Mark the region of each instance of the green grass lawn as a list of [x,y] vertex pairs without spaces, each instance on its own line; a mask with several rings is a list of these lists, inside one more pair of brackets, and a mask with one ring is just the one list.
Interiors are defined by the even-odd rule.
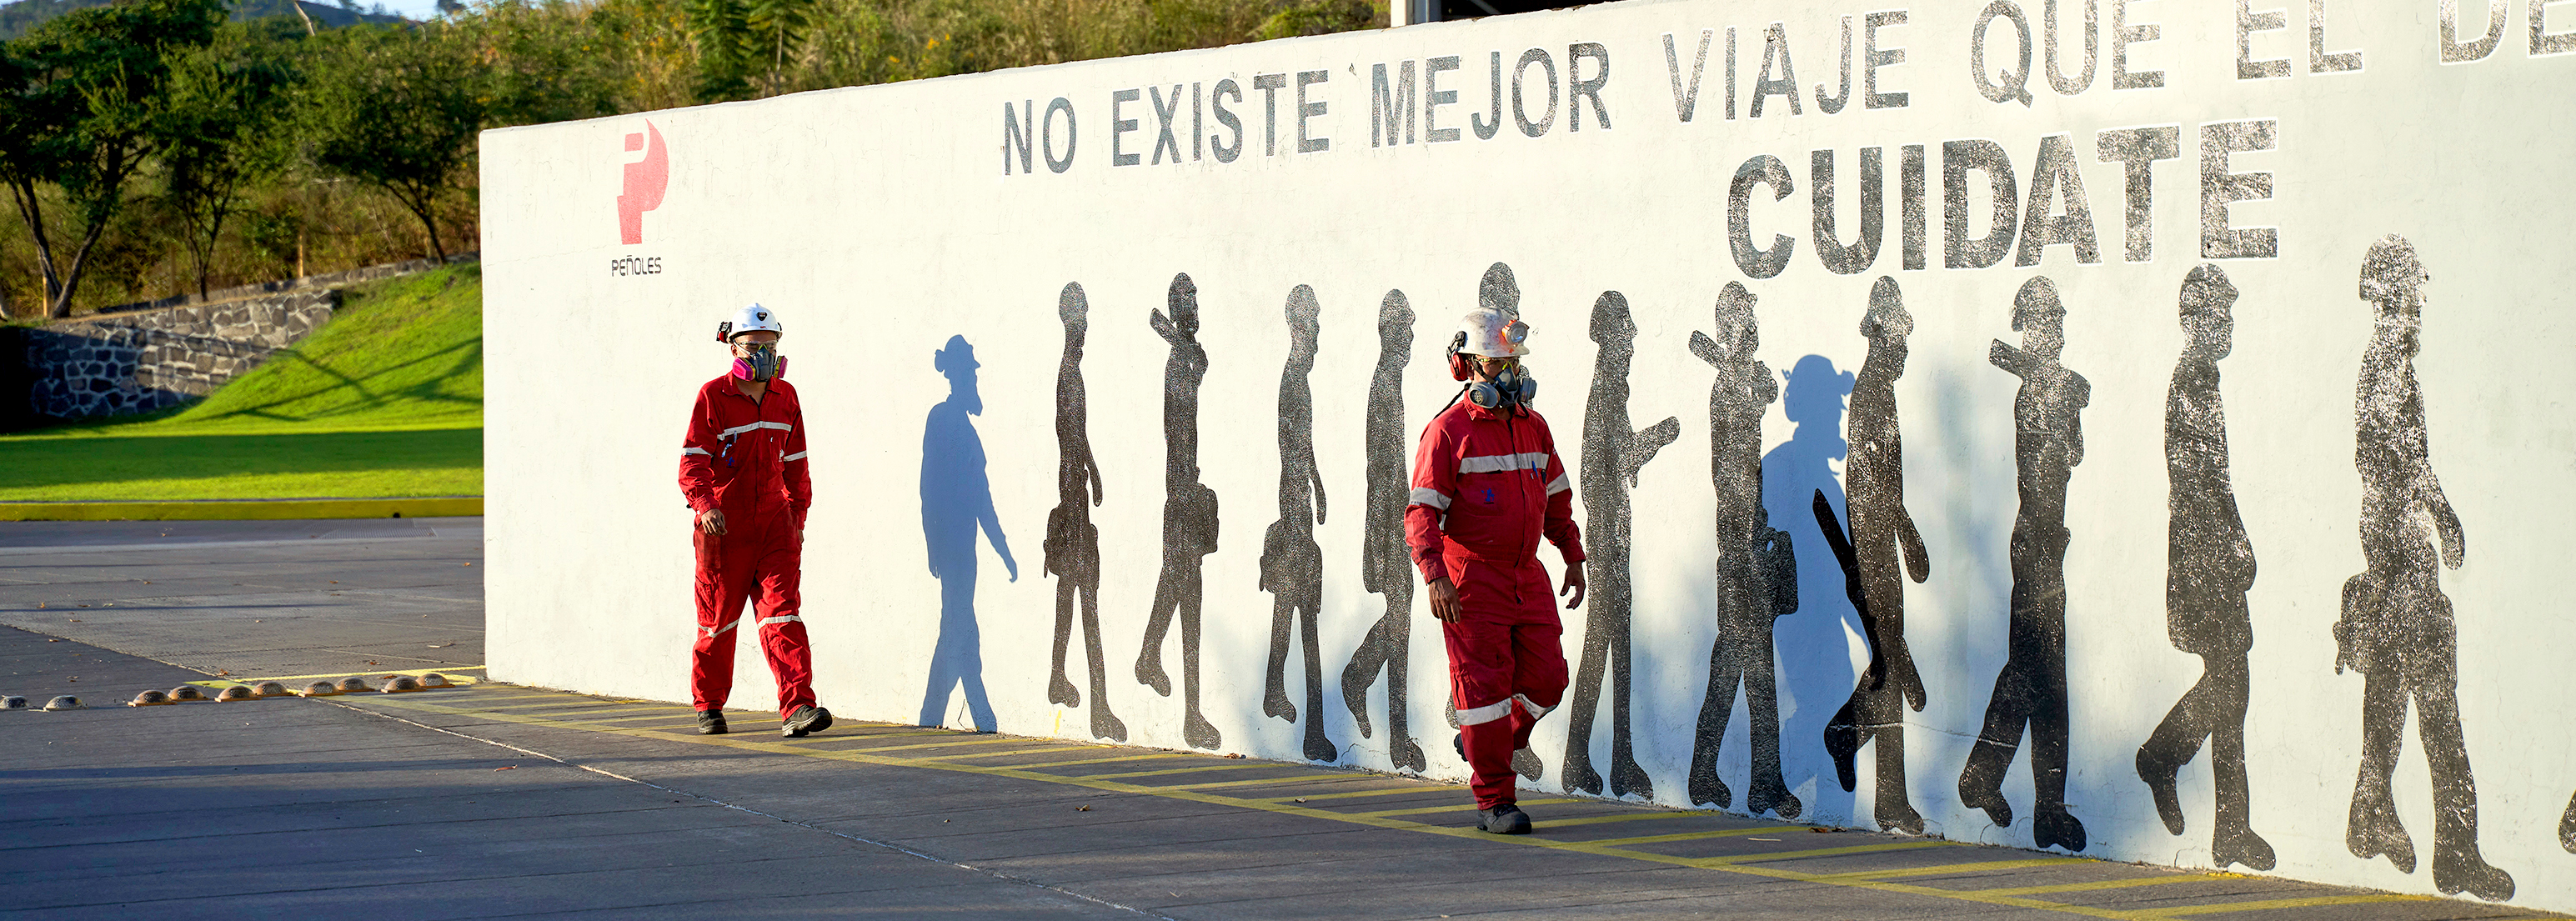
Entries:
[[468,265],[364,285],[346,292],[335,318],[319,331],[199,403],[146,417],[45,429],[0,438],[0,501],[160,500],[337,497],[357,498],[475,495],[482,493],[482,358],[479,267]]

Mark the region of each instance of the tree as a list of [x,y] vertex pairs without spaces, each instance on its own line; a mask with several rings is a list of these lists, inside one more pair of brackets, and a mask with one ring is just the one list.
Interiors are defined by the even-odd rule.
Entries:
[[174,62],[165,101],[164,198],[186,227],[185,244],[195,265],[198,294],[206,295],[214,251],[227,218],[234,212],[246,183],[278,171],[285,147],[273,135],[285,111],[286,95],[296,77],[291,62],[293,43],[303,35],[279,18],[264,22],[228,24],[209,46],[181,53]]
[[[43,283],[48,317],[68,318],[85,263],[123,201],[129,180],[165,136],[161,98],[168,76],[167,60],[173,52],[207,44],[224,15],[223,0],[139,0],[123,4],[78,10],[48,22],[9,44],[0,84],[9,91],[0,111],[0,185],[6,185],[31,235]],[[69,255],[58,252],[38,189],[46,184],[60,189],[76,223]]]
[[377,186],[397,199],[422,222],[433,257],[446,258],[435,220],[436,201],[473,156],[472,143],[486,113],[484,75],[465,42],[452,40],[445,27],[434,24],[413,29],[361,26],[324,34],[320,40],[334,45],[318,56],[301,89],[300,120],[312,163],[322,170]]

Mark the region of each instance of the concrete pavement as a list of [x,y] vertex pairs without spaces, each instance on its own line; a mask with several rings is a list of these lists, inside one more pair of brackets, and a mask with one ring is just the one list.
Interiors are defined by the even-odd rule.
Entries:
[[0,694],[86,696],[90,711],[0,713],[0,902],[13,918],[882,916],[1244,918],[2062,918],[2169,919],[2198,917],[2420,919],[2542,916],[2508,907],[2150,867],[1577,798],[1527,797],[1540,833],[1505,839],[1474,832],[1462,787],[1383,774],[1181,752],[850,722],[807,740],[778,740],[773,714],[738,712],[733,736],[697,737],[685,706],[486,684],[447,691],[123,708],[134,690],[230,677],[473,665],[481,653],[477,521],[407,523],[46,525],[41,535],[0,527],[0,619],[35,630],[0,629]]

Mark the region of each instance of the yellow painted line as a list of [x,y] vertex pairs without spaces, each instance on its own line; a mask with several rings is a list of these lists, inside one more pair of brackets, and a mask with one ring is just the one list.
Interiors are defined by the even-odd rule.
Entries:
[[2201,915],[2247,911],[2260,911],[2408,901],[2435,901],[2432,896],[2390,894],[2319,896],[2212,904],[2149,910],[2141,913],[2149,918],[2181,918]]
[[1792,832],[1806,832],[1809,826],[1779,826],[1742,829],[1730,829],[1587,841],[1582,843],[1600,847],[1624,847],[1632,845],[1728,837],[1735,837]]
[[1243,769],[1254,765],[1195,765],[1187,767],[1102,774],[1082,775],[1089,779],[1116,779],[1184,774],[1205,773]]
[[[1167,752],[1135,755],[1080,759],[1010,766],[1020,770],[1031,770],[1049,768],[1168,759],[1190,757],[1184,754]],[[1121,774],[1075,776],[1113,777],[1130,776]]]
[[[1436,806],[1346,813],[1337,813],[1337,815],[1356,817],[1391,817],[1455,811],[1474,811],[1472,802]],[[1551,798],[1519,801],[1522,806],[1582,803],[1599,804],[1598,800],[1583,798]],[[1537,827],[1545,827],[1554,823],[1550,821],[1533,819]]]
[[[1361,791],[1298,796],[1294,795],[1265,798],[1265,801],[1274,802],[1302,800],[1333,800],[1419,793],[1436,793],[1443,792],[1438,788],[1426,787],[1417,782],[1399,787]],[[1381,779],[1397,780],[1402,778],[1382,777]]]
[[[1145,788],[1151,790],[1189,791],[1248,786],[1264,784],[1286,785],[1299,784],[1327,784],[1346,783],[1372,779],[1367,777],[1348,777],[1344,778],[1324,777],[1314,778],[1283,777],[1152,787]],[[1270,802],[1263,799],[1242,799],[1241,802],[1254,803]],[[1279,767],[1295,767],[1288,764],[1273,764]]]
[[[1942,840],[1716,858],[1690,857],[1608,847],[1596,843],[1561,841],[1542,836],[1494,836],[1469,827],[1428,824],[1390,815],[1345,812],[1210,793],[1210,785],[1156,786],[1037,772],[1015,767],[963,764],[950,761],[871,754],[870,750],[786,749],[806,757],[892,767],[950,771],[1265,811],[1274,814],[1473,840],[1486,845],[1534,847],[1794,882],[1813,882],[1848,888],[2119,921],[2168,921],[2175,915],[2165,912],[2070,904],[2023,897],[2003,891],[1958,890],[1878,880],[1857,880],[1781,867],[1761,866],[1762,862],[1916,847],[1959,846]],[[607,726],[573,726],[535,717],[492,713],[494,721],[543,726],[556,725],[599,733],[758,751],[781,750],[724,736],[673,736],[646,730]],[[470,712],[405,695],[372,700],[383,708],[473,716]],[[1249,783],[1297,783],[1297,778],[1273,778]],[[1278,763],[1278,767],[1300,767],[1292,763]]]
[[2069,857],[2050,857],[2029,859],[1964,863],[1933,866],[1863,871],[1827,875],[1826,879],[1845,880],[1880,879],[1958,873],[1966,873],[2018,869],[2075,863],[2099,865],[2101,861]]
[[457,680],[457,685],[464,686],[481,683],[487,680],[471,676],[457,677],[456,672],[479,672],[485,670],[485,666],[460,666],[452,667],[413,669],[383,669],[370,671],[343,672],[323,674],[243,678],[233,680],[251,684],[268,681],[287,682],[394,674],[417,676],[432,673],[438,673]]
[[986,739],[967,739],[893,746],[873,746],[833,750],[842,753],[875,753],[911,750],[925,750],[982,745],[1005,744],[1022,742],[1026,740],[1008,737],[998,737]]
[[[1965,845],[1945,840],[1924,840],[1782,852],[1722,856],[1701,859],[1711,863],[1736,864],[1836,856],[1937,847],[1956,847]],[[1816,874],[1819,879],[1824,875]]]
[[951,759],[1005,757],[1104,749],[1112,747],[1107,745],[1064,745],[1060,744],[1046,747],[1022,749],[1008,751],[961,754]]
[[88,501],[84,502],[0,502],[0,521],[208,520],[339,519],[419,517],[467,517],[484,515],[482,496],[455,496],[415,498],[239,500],[208,500],[161,502]]
[[830,735],[813,735],[792,741],[810,744],[831,742],[908,737],[954,737],[961,734],[950,730],[913,727],[896,727],[888,731],[860,732],[850,732],[837,728],[828,731]]
[[2221,878],[2204,874],[2182,874],[2174,875],[2060,884],[1975,890],[1983,894],[2006,896],[2083,892],[2187,882],[2214,882]]
[[1708,813],[1676,812],[1645,812],[1571,818],[1553,818],[1542,821],[1534,820],[1538,825],[1551,828],[1637,821],[1684,819],[1708,819],[1714,817]]

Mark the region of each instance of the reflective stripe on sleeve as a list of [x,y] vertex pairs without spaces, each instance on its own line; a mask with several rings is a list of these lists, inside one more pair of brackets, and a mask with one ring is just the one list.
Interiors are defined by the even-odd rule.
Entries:
[[722,430],[718,437],[729,437],[759,429],[773,429],[781,431],[792,431],[792,426],[786,423],[767,421],[760,421]]
[[1422,505],[1444,511],[1450,507],[1452,499],[1436,490],[1425,487],[1413,487],[1410,493],[1409,504]]
[[1544,452],[1526,452],[1517,454],[1477,456],[1461,458],[1458,474],[1505,472],[1521,470],[1544,470],[1547,464],[1548,454]]
[[1476,725],[1500,719],[1508,714],[1512,705],[1513,699],[1507,698],[1489,705],[1458,710],[1458,718],[1461,726]]
[[1570,472],[1561,475],[1548,486],[1547,493],[1551,495],[1569,490],[1572,484]]
[[683,456],[695,455],[700,456],[711,456],[709,452],[703,449],[694,447],[683,447],[682,452]]
[[790,462],[807,459],[808,451],[800,451],[792,454],[786,455],[781,459],[784,461]]

